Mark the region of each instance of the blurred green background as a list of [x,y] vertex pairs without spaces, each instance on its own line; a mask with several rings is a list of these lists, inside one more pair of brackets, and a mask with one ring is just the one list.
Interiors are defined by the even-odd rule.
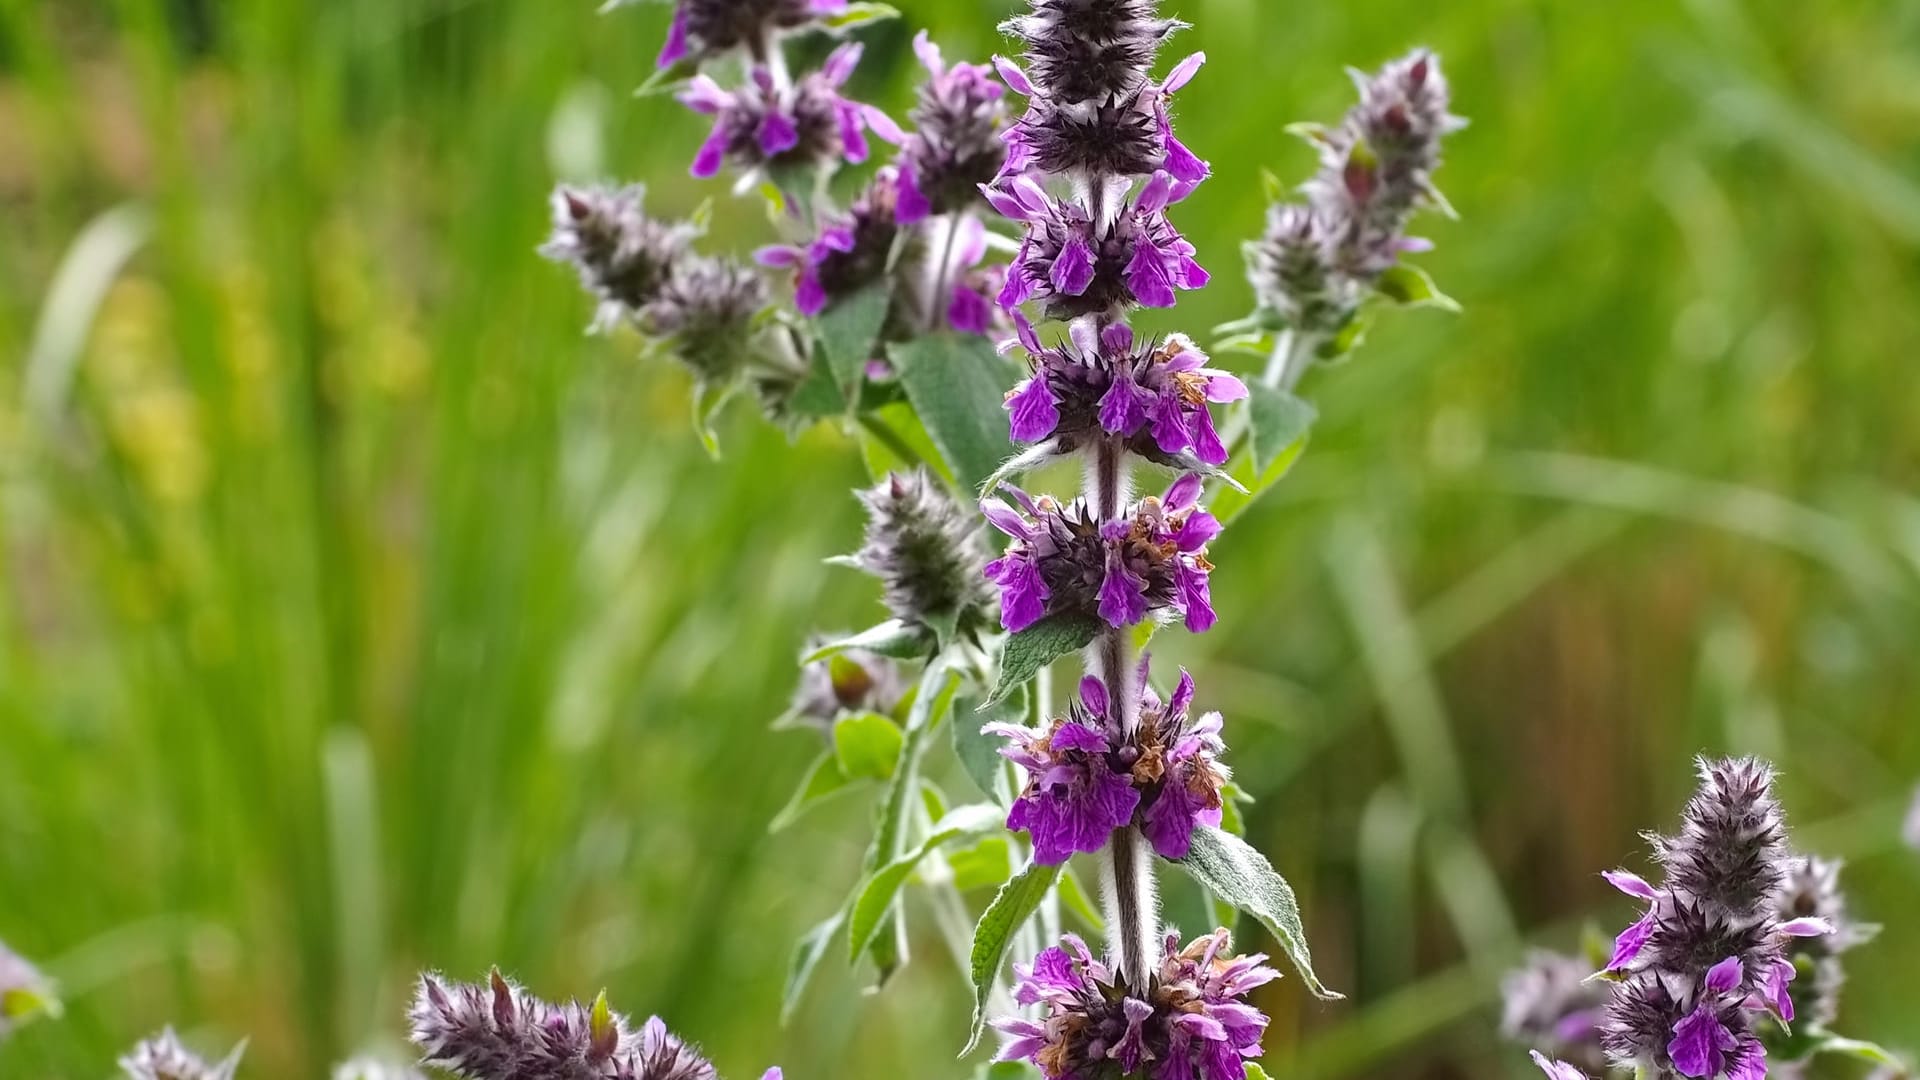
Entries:
[[[934,940],[880,997],[833,960],[789,1029],[775,1022],[790,942],[838,903],[859,869],[863,812],[849,800],[774,839],[765,828],[814,751],[802,733],[771,733],[804,634],[873,621],[875,589],[819,561],[856,544],[859,453],[829,429],[790,444],[740,407],[723,420],[724,462],[710,462],[689,428],[685,379],[623,338],[583,337],[590,307],[567,273],[534,257],[555,176],[646,178],[661,213],[720,198],[715,244],[743,252],[769,235],[761,209],[684,174],[704,127],[667,99],[631,100],[660,43],[665,7],[596,16],[589,1],[373,0],[214,2],[0,0],[0,936],[63,980],[70,1011],[0,1046],[0,1077],[102,1077],[126,1043],[170,1020],[208,1051],[249,1035],[251,1077],[317,1078],[334,1057],[397,1037],[411,972],[427,964],[472,977],[494,961],[555,997],[607,988],[622,1009],[663,1013],[737,1079],[781,1061],[791,1077],[962,1077],[963,984]],[[1292,179],[1312,166],[1283,124],[1336,117],[1352,98],[1341,65],[1372,66],[1422,42],[1442,51],[1468,129],[1439,177],[1462,219],[1423,223],[1440,248],[1422,261],[1467,310],[1385,318],[1354,361],[1308,380],[1324,419],[1291,480],[1216,545],[1219,630],[1162,642],[1227,714],[1236,775],[1257,798],[1249,833],[1300,890],[1324,978],[1352,998],[1328,1006],[1273,988],[1267,1066],[1276,1078],[1524,1076],[1524,1057],[1493,1033],[1497,977],[1523,939],[1569,946],[1588,917],[1611,929],[1631,915],[1595,871],[1644,858],[1636,830],[1670,825],[1703,748],[1774,756],[1802,847],[1847,858],[1856,908],[1890,928],[1851,961],[1850,1034],[1920,1046],[1920,857],[1898,845],[1899,821],[1920,768],[1920,499],[1920,1],[1478,0],[1345,3],[1169,0],[1211,62],[1179,102],[1182,134],[1217,174],[1177,215],[1217,277],[1176,314],[1198,331],[1248,310],[1237,245],[1261,224],[1263,166]],[[900,112],[911,98],[910,29],[930,26],[953,57],[985,58],[1010,0],[904,0],[904,22],[874,28],[854,93]]]

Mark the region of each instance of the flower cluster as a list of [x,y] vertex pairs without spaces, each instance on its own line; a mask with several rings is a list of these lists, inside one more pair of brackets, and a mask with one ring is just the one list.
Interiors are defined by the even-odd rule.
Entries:
[[1054,347],[1046,347],[1025,315],[1015,314],[1019,345],[1026,351],[1032,374],[1007,394],[1011,436],[1015,441],[1036,444],[1051,441],[1050,453],[1066,455],[1104,436],[1123,441],[1128,451],[1148,460],[1177,467],[1216,466],[1225,463],[1228,453],[1216,430],[1208,405],[1246,398],[1248,388],[1233,375],[1206,366],[1209,357],[1184,335],[1141,341],[1125,323],[1114,323],[1096,331],[1088,321],[1073,322],[1066,340]]
[[1832,928],[1828,934],[1791,938],[1786,944],[1786,961],[1794,965],[1798,976],[1789,990],[1791,1013],[1802,1021],[1825,1026],[1834,1022],[1839,1016],[1839,997],[1846,981],[1842,954],[1874,939],[1880,928],[1851,919],[1839,879],[1842,863],[1809,855],[1789,858],[1785,881],[1775,900],[1775,917],[1784,924],[1799,920],[1816,920]]
[[1252,990],[1278,977],[1262,955],[1231,956],[1229,932],[1221,928],[1181,949],[1177,935],[1167,934],[1158,967],[1138,985],[1130,985],[1092,955],[1085,943],[1074,935],[1040,953],[1031,965],[1016,965],[1016,1002],[1042,1008],[1039,1019],[1007,1018],[992,1024],[1006,1037],[998,1061],[1029,1060],[1050,1080],[1129,1076],[1168,1080],[1245,1080],[1245,1060],[1259,1056],[1267,1017],[1245,1000]]
[[845,213],[825,223],[818,236],[805,246],[773,245],[760,249],[755,257],[763,266],[795,270],[795,307],[808,317],[819,315],[827,306],[885,278],[894,262],[894,249],[900,231],[896,215],[897,188],[891,169],[884,169]]
[[244,1045],[234,1048],[226,1058],[215,1064],[210,1064],[183,1046],[170,1026],[158,1035],[141,1042],[128,1054],[119,1059],[118,1065],[129,1080],[232,1080],[244,1050]]
[[1032,175],[1022,175],[985,191],[987,199],[1005,218],[1025,224],[1027,230],[998,300],[1009,310],[1029,300],[1043,301],[1048,316],[1063,320],[1111,312],[1132,305],[1155,308],[1174,307],[1177,292],[1202,288],[1211,278],[1195,259],[1196,249],[1173,226],[1164,212],[1192,189],[1162,170],[1153,174],[1130,205],[1110,221],[1098,220],[1078,202],[1054,198]]
[[1210,598],[1207,545],[1220,531],[1220,522],[1197,504],[1203,483],[1197,474],[1188,474],[1175,481],[1163,496],[1140,499],[1123,516],[1101,521],[1084,497],[1063,506],[1049,496],[1034,497],[1012,486],[1006,488],[1020,506],[1018,511],[998,498],[983,501],[982,510],[992,524],[1013,539],[1004,555],[987,566],[985,573],[1001,590],[1002,626],[1016,633],[1049,615],[1096,616],[1114,629],[1134,626],[1160,610],[1181,618],[1191,632],[1204,632],[1216,621]]
[[994,599],[981,576],[986,557],[980,525],[925,469],[890,474],[876,485],[857,494],[869,517],[862,548],[849,559],[849,564],[880,579],[885,587],[884,601],[892,616],[908,626],[969,632],[990,622]]
[[1835,928],[1820,915],[1781,919],[1776,905],[1791,868],[1783,816],[1774,794],[1772,768],[1754,758],[1700,762],[1701,787],[1687,805],[1679,834],[1651,838],[1665,876],[1659,888],[1626,870],[1603,875],[1615,888],[1648,904],[1646,914],[1617,937],[1606,971],[1615,980],[1602,1026],[1602,1044],[1614,1065],[1706,1080],[1758,1080],[1766,1075],[1766,1051],[1759,1035],[1767,1024],[1794,1020],[1796,1008],[1788,987],[1798,974],[1785,949],[1792,939],[1830,934]]
[[802,28],[823,16],[836,14],[846,10],[846,0],[677,0],[667,39],[656,63],[664,69],[684,61],[702,62],[743,47],[757,60],[764,62],[777,34]]
[[991,67],[960,62],[950,65],[924,30],[914,38],[914,51],[931,76],[919,89],[918,102],[909,115],[916,131],[905,138],[897,162],[898,215],[902,224],[915,224],[931,216],[965,210],[980,200],[979,188],[999,174],[1007,153],[999,137],[1005,123],[1004,87],[995,79]]
[[625,319],[664,343],[696,376],[709,383],[723,383],[743,364],[756,315],[767,305],[766,285],[757,274],[731,261],[698,255],[689,246],[700,230],[689,224],[662,222],[643,212],[644,186],[634,185],[619,189],[558,187],[552,197],[553,233],[540,252],[549,259],[574,266],[584,286],[602,302],[594,326],[604,330]]
[[846,99],[840,92],[855,70],[864,47],[857,42],[839,46],[819,69],[784,87],[769,67],[754,66],[745,85],[730,91],[705,74],[695,76],[677,98],[687,107],[714,118],[712,130],[692,161],[691,174],[699,178],[713,177],[728,161],[744,173],[782,172],[807,169],[840,160],[855,164],[866,161],[870,152],[867,129],[894,143],[903,138],[898,128],[881,110]]
[[1139,670],[1140,723],[1133,732],[1124,731],[1107,686],[1095,676],[1083,677],[1078,698],[1068,714],[1039,729],[1012,724],[992,724],[985,730],[1010,740],[1002,754],[1023,767],[1029,780],[1008,814],[1008,828],[1030,833],[1038,863],[1060,864],[1076,853],[1093,853],[1104,847],[1116,829],[1137,825],[1161,857],[1178,860],[1187,857],[1195,828],[1221,824],[1222,788],[1229,774],[1216,758],[1224,749],[1220,714],[1190,715],[1195,682],[1184,669],[1170,698],[1162,704],[1147,682],[1148,665],[1143,661]]
[[1608,995],[1607,983],[1590,978],[1594,966],[1584,958],[1541,950],[1530,953],[1523,966],[1510,973],[1502,984],[1503,999],[1502,1034],[1519,1043],[1545,1049],[1553,1058],[1566,1060],[1581,1069],[1600,1071],[1607,1065],[1600,1043],[1600,1028]]
[[1361,99],[1336,129],[1307,129],[1320,154],[1320,170],[1304,187],[1307,203],[1272,206],[1264,238],[1248,246],[1249,277],[1263,309],[1300,333],[1330,337],[1347,323],[1377,279],[1406,253],[1426,249],[1426,242],[1406,235],[1407,222],[1416,211],[1427,206],[1447,207],[1432,181],[1443,138],[1466,124],[1449,112],[1449,88],[1436,56],[1420,49],[1370,76],[1354,72]]
[[[670,1033],[658,1017],[650,1018],[637,1032],[629,1030],[625,1017],[608,1010],[604,996],[588,1007],[576,1002],[554,1005],[530,995],[494,971],[486,985],[445,982],[431,974],[423,976],[410,1013],[412,1042],[422,1051],[424,1063],[473,1080],[718,1080],[713,1066],[695,1050]],[[762,1080],[779,1080],[779,1069],[772,1069]]]

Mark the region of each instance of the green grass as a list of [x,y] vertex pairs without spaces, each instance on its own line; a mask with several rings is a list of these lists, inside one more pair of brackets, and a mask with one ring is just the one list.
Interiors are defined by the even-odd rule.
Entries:
[[[663,1013],[735,1076],[956,1077],[967,1004],[937,941],[879,998],[833,964],[789,1030],[775,1025],[788,947],[856,875],[863,823],[852,801],[775,839],[764,830],[814,751],[799,733],[768,734],[805,633],[872,621],[873,590],[818,560],[855,544],[858,452],[827,430],[790,444],[736,408],[715,465],[690,433],[684,380],[622,339],[584,338],[587,305],[564,273],[533,256],[555,171],[647,178],[662,212],[719,199],[715,244],[743,251],[768,235],[760,210],[684,175],[701,127],[666,99],[629,100],[659,44],[660,8],[594,17],[591,4],[397,0],[221,5],[0,1],[0,936],[62,977],[69,1013],[0,1045],[0,1076],[99,1077],[129,1041],[171,1020],[209,1051],[251,1035],[251,1076],[318,1077],[332,1057],[397,1035],[410,972],[426,964],[471,977],[495,961],[542,989]],[[1258,797],[1249,832],[1300,889],[1322,975],[1353,1000],[1317,1006],[1286,982],[1270,994],[1269,1072],[1295,1078],[1525,1075],[1486,1007],[1515,933],[1567,944],[1588,915],[1609,926],[1628,916],[1596,878],[1675,814],[1701,748],[1773,754],[1805,843],[1848,858],[1860,912],[1890,924],[1879,946],[1854,958],[1848,1030],[1916,1044],[1919,857],[1898,847],[1897,819],[1919,771],[1920,407],[1908,367],[1920,349],[1920,3],[1626,0],[1620,3],[1180,0],[1209,66],[1180,100],[1182,135],[1217,171],[1178,216],[1217,278],[1174,316],[1197,330],[1245,313],[1236,244],[1259,226],[1262,166],[1292,178],[1311,166],[1281,125],[1336,116],[1350,98],[1341,65],[1372,65],[1422,41],[1442,50],[1466,116],[1441,179],[1463,220],[1426,222],[1440,249],[1422,260],[1467,311],[1391,318],[1352,362],[1309,379],[1324,419],[1294,477],[1217,546],[1220,629],[1164,645],[1228,715],[1237,777]],[[855,93],[898,109],[910,94],[909,28],[930,24],[952,56],[984,57],[1005,2],[904,0],[905,24],[876,28]],[[79,267],[48,306],[62,258],[97,267],[119,242],[138,245],[118,272]]]

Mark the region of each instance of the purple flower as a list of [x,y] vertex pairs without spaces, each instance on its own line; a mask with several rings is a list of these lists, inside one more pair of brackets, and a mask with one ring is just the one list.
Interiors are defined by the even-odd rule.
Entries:
[[935,280],[949,282],[945,296],[933,298],[945,304],[944,320],[957,332],[993,337],[1005,330],[1005,322],[992,300],[1002,289],[1006,271],[1003,265],[982,265],[988,253],[988,236],[986,227],[978,217],[968,214],[952,220],[951,227],[955,230],[953,242],[942,247],[950,254],[943,272]]
[[1227,771],[1216,759],[1223,750],[1220,714],[1190,715],[1195,683],[1184,668],[1170,700],[1162,703],[1147,682],[1148,666],[1144,657],[1137,673],[1141,718],[1131,737],[1122,733],[1121,718],[1112,713],[1108,688],[1097,678],[1087,675],[1068,714],[1039,729],[1012,724],[989,725],[984,731],[1010,739],[1002,754],[1024,767],[1029,780],[1009,817],[1008,828],[1032,833],[1036,860],[1049,864],[1063,861],[1073,853],[1100,851],[1114,830],[1129,825],[1140,827],[1159,855],[1172,860],[1186,858],[1195,828],[1220,824]]
[[857,165],[869,158],[868,129],[893,143],[905,137],[881,110],[848,100],[839,93],[858,63],[863,46],[851,42],[834,50],[820,70],[808,74],[790,88],[781,89],[766,66],[753,66],[747,85],[730,92],[705,74],[695,76],[678,97],[688,108],[714,117],[713,131],[697,153],[691,171],[695,177],[713,177],[727,160],[743,171],[804,169],[843,160]]
[[[1782,933],[1803,928],[1828,928],[1831,932],[1805,936],[1790,934],[1784,945],[1785,954],[1765,983],[1769,999],[1785,1021],[1799,1018],[1827,1027],[1838,1017],[1840,993],[1845,981],[1842,954],[1873,939],[1879,929],[1851,919],[1839,879],[1842,865],[1836,860],[1794,856],[1785,883],[1775,903],[1775,917],[1781,921]],[[1793,980],[1800,962],[1811,972],[1811,978],[1791,990],[1786,984]]]
[[1603,878],[1621,892],[1649,903],[1649,908],[1645,915],[1617,936],[1612,956],[1607,965],[1606,971],[1615,972],[1625,970],[1636,960],[1645,947],[1657,924],[1657,891],[1642,878],[1624,870],[1602,872]]
[[1092,314],[1106,315],[1132,305],[1163,308],[1175,305],[1175,291],[1203,288],[1210,276],[1194,259],[1196,249],[1178,233],[1163,211],[1192,190],[1165,171],[1154,173],[1131,205],[1112,222],[1093,223],[1079,204],[1053,198],[1033,176],[1015,176],[984,190],[988,200],[1004,217],[1027,224],[1027,234],[1014,260],[999,302],[1009,310],[1029,300],[1044,301],[1048,315],[1064,320]]
[[1126,772],[1114,772],[1109,763],[1114,750],[1108,731],[1082,720],[1060,718],[1043,733],[1010,724],[991,724],[984,730],[1013,740],[1001,753],[1024,768],[1029,776],[1029,784],[1012,806],[1007,823],[1010,830],[1030,833],[1036,861],[1047,865],[1060,864],[1077,852],[1092,853],[1103,849],[1114,831],[1130,824],[1140,797]]
[[738,48],[748,49],[758,59],[774,34],[803,27],[820,16],[844,12],[847,0],[677,0],[668,36],[656,63],[664,69],[688,58],[699,62]]
[[1610,985],[1589,978],[1593,966],[1588,958],[1545,951],[1530,952],[1523,966],[1509,973],[1502,983],[1503,1005],[1501,1032],[1506,1037],[1527,1046],[1544,1048],[1563,1067],[1602,1072],[1607,1067],[1600,1041],[1599,1025]]
[[1161,963],[1141,988],[1124,984],[1075,937],[1042,952],[1031,965],[1016,965],[1015,1002],[1043,1007],[1040,1019],[1006,1018],[992,1023],[1005,1037],[997,1061],[1030,1060],[1050,1080],[1104,1076],[1149,1076],[1156,1080],[1245,1080],[1245,1060],[1260,1057],[1267,1017],[1246,1000],[1251,991],[1279,976],[1261,956],[1229,957],[1230,935],[1223,929],[1199,938],[1182,951],[1177,936],[1166,937]]
[[917,130],[905,139],[898,161],[899,218],[903,224],[914,224],[928,217],[968,208],[979,199],[979,186],[996,178],[1007,152],[999,136],[1005,122],[1004,89],[989,66],[957,63],[948,67],[938,47],[923,30],[914,39],[914,50],[931,76],[920,88],[918,104],[909,115]]
[[827,306],[887,277],[889,259],[899,230],[895,215],[893,174],[890,167],[883,169],[843,216],[824,224],[817,238],[803,247],[780,245],[759,249],[755,258],[765,267],[796,270],[795,307],[808,318],[819,315]]
[[1161,610],[1183,619],[1189,631],[1204,632],[1216,621],[1209,594],[1206,546],[1220,531],[1220,522],[1197,505],[1202,480],[1191,473],[1174,482],[1163,497],[1147,496],[1118,521],[1099,523],[1083,497],[1064,507],[1049,497],[1034,498],[1015,488],[1007,488],[1024,513],[995,498],[981,504],[989,522],[1013,539],[1005,554],[986,567],[986,576],[1001,588],[1003,628],[1016,633],[1049,614],[1096,615],[1114,627],[1132,625]]
[[1071,452],[1096,439],[1112,438],[1123,442],[1130,451],[1149,460],[1178,467],[1219,465],[1227,460],[1227,451],[1217,432],[1208,405],[1245,398],[1247,387],[1232,374],[1205,366],[1209,357],[1183,335],[1174,334],[1162,341],[1140,341],[1126,324],[1110,324],[1096,334],[1090,321],[1075,321],[1066,340],[1051,348],[1044,346],[1030,321],[1016,311],[1017,343],[1026,350],[1033,374],[1007,395],[1012,439],[1033,444],[1053,439],[1061,453]]

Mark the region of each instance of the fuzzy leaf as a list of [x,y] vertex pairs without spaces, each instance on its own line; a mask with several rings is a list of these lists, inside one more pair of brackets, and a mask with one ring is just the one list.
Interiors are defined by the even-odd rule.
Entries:
[[1866,1041],[1847,1038],[1829,1033],[1820,1032],[1815,1040],[1814,1053],[1844,1056],[1877,1064],[1899,1067],[1903,1064],[1894,1054],[1878,1044]]
[[680,90],[699,70],[698,62],[689,57],[676,62],[668,67],[655,70],[634,92],[634,97],[646,97],[674,93]]
[[791,826],[816,804],[849,786],[851,782],[841,768],[836,752],[830,749],[821,753],[812,764],[788,802],[769,824],[769,833],[777,833]]
[[965,892],[991,885],[996,887],[1005,882],[1012,874],[1011,846],[1005,835],[993,835],[985,838],[975,845],[952,852],[946,858],[954,876],[953,885],[958,891]]
[[1275,462],[1304,441],[1317,417],[1317,412],[1311,404],[1285,390],[1255,382],[1250,386],[1249,417],[1251,422],[1252,444],[1255,483],[1249,487],[1258,492],[1268,484],[1267,475]]
[[1062,866],[1031,863],[1000,889],[977,923],[971,947],[969,967],[975,1002],[969,1040],[959,1056],[966,1057],[978,1045],[985,1023],[985,1009],[991,989],[998,977],[1015,934],[1035,911],[1061,874]]
[[845,911],[836,911],[833,915],[818,924],[797,942],[790,963],[788,976],[783,996],[781,1021],[784,1026],[791,1018],[815,969],[844,922]]
[[846,410],[846,397],[835,383],[834,374],[827,364],[823,350],[818,350],[805,378],[789,399],[788,407],[794,415],[810,419],[818,419],[843,414]]
[[823,311],[815,323],[820,344],[835,382],[845,396],[849,398],[864,376],[866,363],[875,356],[875,345],[891,301],[891,282],[881,282],[867,287],[834,303]]
[[1001,738],[983,733],[982,728],[991,723],[1022,723],[1026,720],[1029,690],[1024,685],[1005,698],[984,709],[969,701],[957,707],[952,733],[954,748],[964,770],[981,792],[994,799],[1004,798],[1001,779],[1004,775],[1006,759],[999,752],[1005,744]]
[[[875,829],[863,863],[863,870],[870,873],[899,857],[913,791],[917,789],[919,764],[932,733],[951,706],[959,684],[959,676],[937,657],[923,672],[908,713],[896,767],[877,808]],[[894,904],[871,939],[869,947],[883,983],[902,962],[902,932],[888,932],[900,909]]]
[[1036,676],[1040,670],[1059,657],[1086,647],[1093,641],[1105,624],[1091,616],[1051,615],[1008,637],[1001,656],[999,679],[990,697],[980,708],[987,709],[1005,699]]
[[1425,270],[1408,264],[1397,264],[1382,274],[1375,285],[1375,292],[1398,305],[1418,307],[1432,307],[1455,313],[1463,310],[1457,302],[1439,290]]
[[849,930],[850,960],[855,961],[869,948],[903,887],[922,860],[942,845],[964,837],[977,837],[1001,828],[1004,813],[996,805],[981,803],[956,808],[936,823],[931,834],[914,850],[873,872],[856,889],[850,911]]
[[1216,897],[1254,916],[1275,936],[1311,992],[1330,1001],[1344,996],[1328,990],[1313,971],[1309,949],[1296,898],[1289,884],[1276,872],[1266,857],[1238,837],[1214,827],[1203,826],[1195,830],[1190,854],[1178,864]]
[[864,778],[887,779],[898,774],[897,765],[902,753],[904,738],[900,727],[888,717],[873,712],[864,712],[840,717],[834,724],[833,733],[834,749],[840,772],[848,779]]
[[1364,339],[1367,326],[1367,319],[1363,314],[1355,313],[1331,338],[1320,344],[1316,351],[1316,356],[1321,360],[1333,361],[1345,356],[1358,346]]
[[803,656],[800,661],[802,665],[815,663],[854,649],[861,649],[892,658],[909,660],[923,658],[932,646],[931,639],[919,628],[910,626],[896,619],[890,619],[852,636],[826,644]]
[[998,469],[1008,450],[1007,422],[1003,406],[1004,393],[1011,381],[1012,369],[985,338],[944,333],[894,345],[889,352],[898,377],[926,429],[943,456],[959,489],[971,493]]
[[1246,1076],[1245,1080],[1269,1080],[1268,1074],[1256,1063],[1249,1062],[1245,1064]]

